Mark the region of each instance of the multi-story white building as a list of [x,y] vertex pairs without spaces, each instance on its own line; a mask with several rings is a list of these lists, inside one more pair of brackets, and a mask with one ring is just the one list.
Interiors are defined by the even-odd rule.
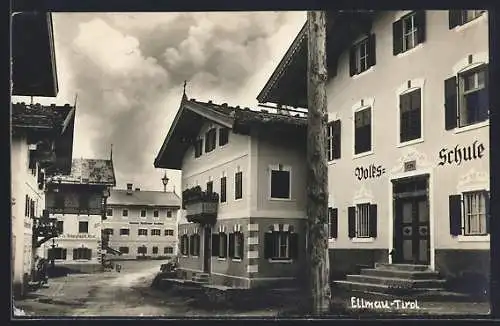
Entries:
[[[480,10],[435,11],[376,11],[332,13],[328,18],[327,41],[328,80],[327,87],[328,111],[328,137],[330,229],[330,269],[337,276],[354,273],[359,265],[372,266],[376,262],[423,264],[438,272],[452,283],[472,284],[476,288],[487,289],[490,269],[489,190],[489,166],[488,39],[488,12]],[[303,28],[258,97],[258,101],[307,108],[307,29]]]
[[177,254],[177,223],[180,206],[180,198],[175,192],[142,190],[138,188],[133,189],[133,184],[127,183],[127,189],[113,189],[107,203],[106,219],[103,224],[104,231],[109,234],[109,247],[120,252],[120,256],[113,256],[109,258],[134,259],[138,257],[171,257]]
[[54,243],[46,242],[42,248],[43,256],[54,260],[57,267],[63,267],[70,271],[94,272],[102,270],[101,260],[103,255],[102,240],[102,219],[105,213],[106,202],[111,187],[115,186],[115,179],[112,159],[74,159],[71,168],[71,173],[66,175],[57,175],[50,177],[47,181],[46,207],[52,218],[56,218],[59,236],[54,239]]
[[155,161],[156,168],[182,169],[183,211],[179,224],[180,254],[180,272],[189,279],[193,274],[208,273],[212,283],[248,288],[296,282],[300,272],[300,265],[304,262],[305,224],[305,130],[306,118],[287,111],[279,114],[214,104],[210,101],[206,103],[187,98],[184,94],[179,110]]

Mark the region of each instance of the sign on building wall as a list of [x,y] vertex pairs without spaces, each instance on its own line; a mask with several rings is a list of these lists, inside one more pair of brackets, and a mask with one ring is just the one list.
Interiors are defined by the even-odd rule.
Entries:
[[457,145],[453,149],[444,148],[439,151],[439,160],[440,158],[439,166],[450,165],[454,164],[461,165],[465,161],[469,161],[483,158],[485,149],[486,150],[485,146],[477,141],[475,141],[470,145],[463,146]]
[[354,173],[358,180],[364,180],[369,179],[378,178],[381,176],[385,173],[385,168],[384,168],[380,165],[379,165],[372,164],[367,167],[360,166],[360,167],[355,168]]
[[87,239],[91,238],[95,239],[96,237],[96,235],[90,234],[63,234],[58,237],[58,238],[77,239]]

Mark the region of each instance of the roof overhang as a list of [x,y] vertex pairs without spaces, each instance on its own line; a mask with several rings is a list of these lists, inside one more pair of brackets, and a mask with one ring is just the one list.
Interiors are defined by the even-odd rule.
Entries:
[[[273,103],[289,106],[307,108],[307,91],[308,39],[307,22],[306,22],[265,85],[257,97],[258,103]],[[328,77],[331,78],[336,74],[338,58],[344,49],[351,44],[352,40],[362,33],[368,32],[371,27],[371,23],[375,12],[371,10],[369,11],[335,11],[327,12],[327,37],[326,44]]]
[[58,90],[58,85],[54,43],[52,17],[50,13],[34,12],[21,12],[12,14],[12,35],[11,39],[12,71],[12,94],[20,96],[30,96],[53,97],[57,96]]
[[207,120],[231,129],[235,133],[249,135],[251,129],[256,128],[268,130],[272,129],[276,131],[295,130],[294,127],[303,128],[307,125],[307,118],[298,114],[294,114],[290,112],[287,114],[270,113],[265,110],[255,111],[248,108],[242,109],[238,107],[228,107],[227,104],[216,105],[211,102],[205,103],[183,98],[180,108],[176,115],[162,146],[154,162],[155,168],[162,168],[179,170],[182,169],[182,162],[186,152],[196,139],[202,126]]
[[[206,119],[212,120],[228,128],[232,128],[232,119],[221,113],[205,110],[199,105],[190,101],[183,97],[181,104],[162,146],[154,162],[154,168],[162,168],[180,170],[182,166],[182,162],[184,154],[196,138]],[[169,155],[166,153],[177,153],[174,155]]]

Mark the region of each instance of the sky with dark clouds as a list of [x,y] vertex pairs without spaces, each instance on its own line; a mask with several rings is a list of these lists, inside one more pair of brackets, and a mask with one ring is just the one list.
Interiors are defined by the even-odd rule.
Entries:
[[[159,190],[163,188],[160,179],[164,172],[153,167],[153,162],[179,107],[184,79],[188,81],[187,90],[188,97],[208,101],[253,107],[257,106],[256,97],[305,21],[306,12],[274,12],[220,13],[53,13],[56,58],[60,92],[56,99],[34,98],[39,103],[73,104],[75,95],[78,94],[73,157],[100,158],[109,157],[110,145],[113,144],[113,158],[118,187],[123,188],[128,181],[143,189]],[[171,180],[169,190],[180,189],[180,172],[170,171],[166,171]],[[30,101],[18,97],[13,100]]]

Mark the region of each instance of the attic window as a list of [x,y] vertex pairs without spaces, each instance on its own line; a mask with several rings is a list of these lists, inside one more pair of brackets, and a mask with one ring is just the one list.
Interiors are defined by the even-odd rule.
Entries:
[[199,138],[201,139],[197,139],[194,144],[195,158],[200,157],[202,155],[203,151],[203,139]]
[[228,144],[229,130],[228,128],[220,128],[219,131],[219,146],[223,146],[227,144]]
[[206,153],[210,152],[214,150],[216,146],[216,128],[212,128],[206,133],[205,138],[205,151]]

